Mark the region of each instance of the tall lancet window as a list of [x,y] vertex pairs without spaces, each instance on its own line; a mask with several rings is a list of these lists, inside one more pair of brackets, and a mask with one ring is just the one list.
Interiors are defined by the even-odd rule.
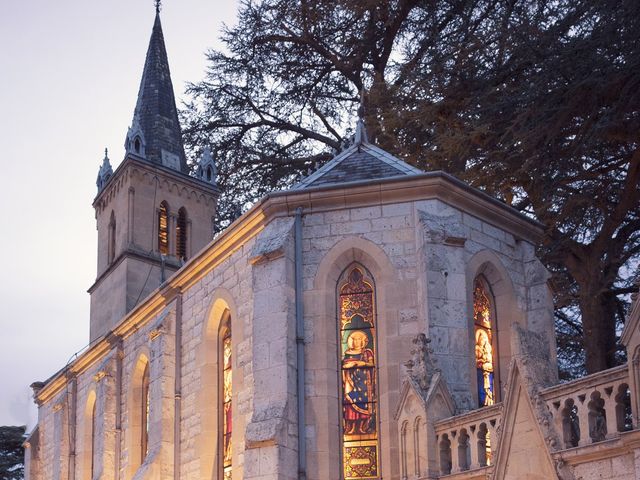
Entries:
[[473,302],[474,330],[478,401],[480,407],[492,405],[496,402],[496,393],[495,389],[496,377],[495,361],[496,357],[494,332],[493,325],[495,316],[493,306],[492,297],[486,281],[482,276],[478,276],[474,281]]
[[230,318],[227,312],[225,321],[221,333],[221,368],[222,406],[221,410],[222,414],[221,424],[222,426],[221,451],[223,480],[232,480],[232,392],[232,347],[231,324]]
[[181,259],[186,260],[187,256],[187,214],[186,209],[183,207],[179,209],[178,214],[176,225],[176,256]]
[[115,257],[116,228],[115,214],[112,210],[111,214],[108,229],[108,263],[110,264],[114,261]]
[[150,423],[150,390],[149,367],[149,363],[146,363],[142,377],[141,400],[141,421],[140,436],[141,454],[140,463],[143,464],[148,452],[148,446]]
[[158,213],[158,250],[161,254],[168,255],[169,253],[169,209],[167,203],[163,201],[160,205]]
[[346,276],[339,286],[339,338],[341,382],[342,414],[342,465],[344,480],[379,479],[379,461],[377,391],[376,326],[373,282],[365,278],[364,269],[355,266],[347,269]]
[[90,478],[93,479],[95,471],[95,461],[97,449],[97,433],[96,424],[97,420],[96,413],[96,405],[98,401],[94,400],[91,412],[91,425],[90,423],[91,439],[90,474]]

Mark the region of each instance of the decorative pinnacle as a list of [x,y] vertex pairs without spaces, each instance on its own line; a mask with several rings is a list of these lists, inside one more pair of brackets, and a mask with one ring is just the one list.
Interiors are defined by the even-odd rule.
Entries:
[[159,13],[161,9],[161,0],[154,0],[155,5],[156,13]]
[[105,158],[108,158],[108,149],[109,148],[105,147]]

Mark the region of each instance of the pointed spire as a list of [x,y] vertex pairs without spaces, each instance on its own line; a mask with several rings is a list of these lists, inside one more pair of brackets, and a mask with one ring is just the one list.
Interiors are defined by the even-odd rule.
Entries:
[[364,102],[364,88],[360,92],[360,104],[358,110],[358,119],[354,139],[354,145],[361,145],[368,142],[368,137],[364,120],[365,111]]
[[99,169],[98,178],[97,176],[96,184],[98,188],[98,194],[102,190],[112,176],[113,172],[108,155],[108,150],[105,146],[105,155],[103,159],[103,163]]
[[166,166],[187,174],[188,171],[171,78],[160,18],[160,0],[155,0],[156,14],[148,49],[133,119],[131,127],[128,132],[125,144],[127,154],[132,154],[145,159],[150,162]]

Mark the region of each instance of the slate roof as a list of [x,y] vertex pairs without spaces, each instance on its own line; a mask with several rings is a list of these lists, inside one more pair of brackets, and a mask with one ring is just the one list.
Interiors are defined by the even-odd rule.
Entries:
[[145,142],[145,158],[150,162],[162,164],[162,150],[178,156],[180,160],[180,169],[185,175],[188,171],[172,83],[159,13],[157,11],[147,53],[134,114],[133,125],[137,119],[143,133]]
[[308,188],[325,186],[369,180],[375,180],[392,177],[416,175],[425,172],[410,165],[387,152],[369,143],[366,139],[366,135],[361,135],[360,138],[356,137],[356,143],[345,150],[319,169],[292,187],[292,190],[300,190]]

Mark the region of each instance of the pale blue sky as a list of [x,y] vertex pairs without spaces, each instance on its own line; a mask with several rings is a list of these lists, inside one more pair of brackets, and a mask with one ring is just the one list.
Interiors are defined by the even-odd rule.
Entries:
[[[1,268],[0,289],[0,425],[26,423],[33,428],[37,414],[28,387],[31,382],[48,378],[88,343],[89,294],[85,292],[96,277],[96,236],[94,214],[91,204],[96,192],[95,178],[106,146],[115,169],[124,155],[123,141],[132,115],[154,15],[153,0],[0,0],[0,180],[0,204],[4,217],[0,231]],[[178,100],[184,98],[185,81],[199,81],[204,75],[206,48],[217,47],[221,23],[234,24],[238,1],[200,0],[164,0],[161,15],[173,81]]]

